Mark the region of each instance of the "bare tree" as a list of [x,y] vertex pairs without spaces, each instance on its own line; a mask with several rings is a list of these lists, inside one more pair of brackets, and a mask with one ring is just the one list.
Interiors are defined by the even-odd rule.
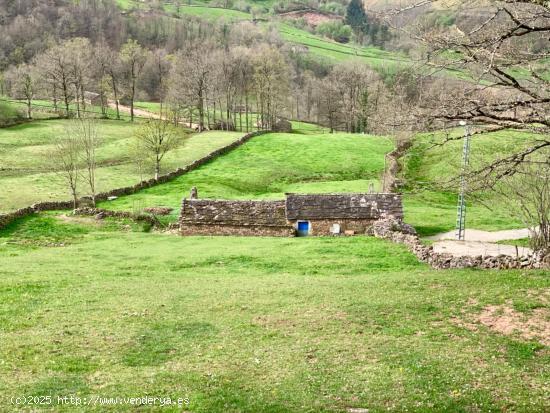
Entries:
[[124,66],[129,86],[130,109],[131,121],[134,121],[134,105],[136,94],[136,83],[142,69],[146,61],[146,51],[134,40],[128,40],[128,43],[124,44],[119,55]]
[[96,152],[100,145],[100,138],[98,132],[97,120],[91,118],[81,118],[74,121],[69,130],[75,137],[80,148],[81,160],[84,166],[83,178],[89,188],[93,206],[96,206],[96,171],[97,167]]
[[211,61],[210,47],[207,45],[204,47],[195,46],[185,53],[180,52],[176,57],[171,74],[172,93],[178,95],[176,99],[188,107],[191,115],[191,107],[196,108],[198,113],[198,132],[205,130],[206,101],[210,84],[211,86],[213,68]]
[[78,205],[78,195],[77,191],[79,174],[80,148],[77,138],[72,133],[66,133],[64,137],[55,142],[55,146],[50,155],[53,169],[55,171],[63,177],[70,191],[73,201],[73,208],[76,209]]
[[[116,118],[120,119],[119,101],[121,90],[121,75],[122,67],[119,54],[115,52],[106,45],[102,44],[97,46],[94,52],[95,59],[101,78],[102,85],[100,86],[108,85],[110,89],[116,112]],[[109,102],[107,100],[107,106],[109,106]]]
[[[416,114],[416,121],[436,128],[461,121],[480,126],[474,133],[485,133],[489,130],[513,129],[533,131],[537,134],[531,145],[490,166],[491,170],[499,170],[497,177],[513,175],[519,167],[545,148],[550,147],[550,82],[547,77],[548,65],[547,61],[550,51],[550,4],[546,1],[527,1],[505,0],[492,1],[488,4],[469,1],[470,14],[483,11],[487,18],[475,27],[462,30],[418,30],[410,34],[422,43],[427,52],[425,64],[420,72],[417,82],[433,83],[435,79],[460,75],[464,80],[458,82],[449,80],[443,94],[439,88],[427,87]],[[420,1],[388,14],[393,16],[405,10],[436,3],[444,4],[442,0]],[[459,85],[454,88],[449,87],[454,83]],[[433,81],[425,82],[429,77]]]
[[54,101],[54,106],[57,106],[57,94],[60,93],[63,101],[66,117],[70,117],[70,104],[74,96],[74,92],[71,86],[74,82],[73,73],[71,69],[71,57],[69,51],[62,45],[56,45],[47,50],[41,55],[36,58],[36,66],[40,71],[45,80],[52,86],[52,97]]
[[135,136],[137,141],[136,146],[142,150],[152,161],[154,165],[155,175],[155,179],[158,179],[161,169],[161,163],[165,155],[170,151],[182,144],[182,140],[178,131],[170,122],[160,119],[150,119],[140,127]]
[[18,99],[24,99],[27,106],[27,118],[32,120],[32,102],[37,91],[39,82],[38,75],[35,67],[27,64],[22,64],[7,72],[6,77],[7,84],[9,83],[12,96]]
[[86,87],[89,81],[91,64],[92,58],[90,41],[85,38],[75,38],[68,41],[63,44],[66,53],[70,56],[69,61],[72,83],[74,88],[74,92],[77,115],[80,119],[81,115],[81,108],[85,113],[86,109],[86,102],[85,95]]
[[258,50],[253,60],[255,70],[254,77],[254,82],[261,128],[264,129],[270,129],[275,123],[277,117],[283,112],[289,88],[289,68],[280,52],[276,49],[266,45],[262,45]]
[[524,163],[516,169],[516,173],[501,180],[495,187],[495,191],[500,195],[504,197],[506,202],[509,206],[509,212],[515,217],[519,217],[523,221],[524,225],[530,229],[530,245],[534,251],[540,251],[544,254],[550,254],[550,158],[547,158],[546,163],[543,159],[536,163]]

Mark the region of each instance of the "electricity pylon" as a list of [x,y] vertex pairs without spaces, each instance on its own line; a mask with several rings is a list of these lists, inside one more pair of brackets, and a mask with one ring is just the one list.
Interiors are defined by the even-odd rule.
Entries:
[[469,164],[470,146],[471,134],[470,127],[463,120],[459,123],[465,127],[465,131],[463,148],[462,165],[460,188],[460,193],[459,193],[457,210],[456,231],[456,240],[465,240],[465,226],[466,212],[465,195],[467,188],[467,184],[466,175]]

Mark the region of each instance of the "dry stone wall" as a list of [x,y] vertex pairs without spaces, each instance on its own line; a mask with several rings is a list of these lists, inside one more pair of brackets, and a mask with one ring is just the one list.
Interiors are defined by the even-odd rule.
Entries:
[[492,256],[455,256],[451,254],[440,253],[434,252],[433,247],[423,244],[417,234],[413,227],[394,219],[384,219],[374,223],[372,229],[372,234],[376,237],[386,239],[396,243],[404,244],[420,261],[425,262],[436,269],[450,269],[454,268],[458,269],[469,268],[496,269],[526,269],[547,268],[549,263],[542,255],[536,254],[525,257],[514,257],[506,255]]
[[[96,195],[96,201],[106,201],[109,197],[129,195],[139,191],[171,180],[200,167],[219,156],[229,152],[245,143],[254,137],[267,133],[269,131],[257,131],[245,135],[241,138],[224,147],[218,149],[182,168],[177,169],[156,179],[145,180],[135,185],[111,190]],[[54,210],[73,209],[73,201],[50,201],[37,203],[29,207],[22,208],[12,212],[4,214],[0,214],[0,230],[15,220],[32,214],[41,211]],[[78,203],[83,203],[86,198],[81,198]]]

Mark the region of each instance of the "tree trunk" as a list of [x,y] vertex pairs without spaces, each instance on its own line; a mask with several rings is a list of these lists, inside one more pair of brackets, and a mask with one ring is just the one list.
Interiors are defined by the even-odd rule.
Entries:
[[65,81],[63,81],[63,86],[62,84],[63,89],[65,108],[66,112],[66,116],[68,119],[69,115],[69,105],[68,90],[67,85]]
[[155,180],[158,180],[160,173],[160,161],[158,156],[157,154],[155,165]]
[[246,93],[245,96],[245,113],[246,129],[247,134],[249,131],[249,100],[248,93]]
[[120,120],[119,102],[118,97],[118,92],[116,83],[116,79],[113,73],[111,71],[111,78],[113,89],[113,94],[115,102],[116,110],[116,116],[117,120]]
[[132,84],[131,95],[130,110],[131,120],[133,123],[134,119],[134,107],[135,89],[135,83],[136,83],[134,75],[132,75]]

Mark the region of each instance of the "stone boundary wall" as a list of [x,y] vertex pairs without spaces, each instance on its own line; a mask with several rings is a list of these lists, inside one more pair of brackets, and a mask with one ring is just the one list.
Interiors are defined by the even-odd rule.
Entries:
[[[230,144],[216,150],[184,167],[175,170],[156,179],[145,180],[132,186],[114,189],[106,192],[100,193],[96,195],[96,201],[103,201],[112,196],[120,196],[133,194],[143,189],[152,187],[159,184],[167,182],[173,179],[198,168],[206,164],[219,156],[229,152],[245,143],[254,137],[269,133],[269,131],[258,131],[247,134]],[[41,211],[54,210],[73,209],[73,201],[49,201],[34,204],[29,207],[22,208],[15,211],[4,214],[0,214],[0,230],[15,220],[32,214]],[[88,197],[80,198],[79,203],[83,202]]]
[[455,256],[451,254],[441,253],[434,252],[433,247],[424,245],[421,241],[413,227],[400,221],[393,219],[384,219],[374,223],[372,231],[375,237],[389,240],[395,243],[403,244],[422,262],[428,263],[432,267],[436,269],[458,269],[471,268],[494,269],[533,269],[548,268],[550,264],[544,256],[535,254],[525,257],[515,257],[507,255],[491,256]]
[[109,217],[122,218],[126,218],[131,219],[138,222],[146,222],[153,226],[159,226],[161,225],[159,221],[155,216],[146,214],[135,214],[130,212],[124,211],[115,211],[98,208],[79,208],[73,211],[75,215],[84,216],[92,216],[99,220]]
[[401,170],[401,165],[399,161],[412,145],[412,141],[408,140],[399,142],[394,150],[386,154],[386,167],[383,176],[383,185],[382,192],[395,192],[403,183],[398,179],[398,175]]

